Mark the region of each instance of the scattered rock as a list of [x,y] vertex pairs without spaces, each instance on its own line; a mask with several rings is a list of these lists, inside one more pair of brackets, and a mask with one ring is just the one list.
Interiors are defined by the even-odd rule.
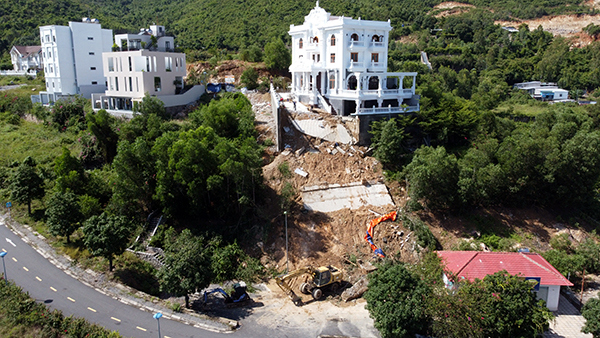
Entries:
[[351,300],[356,299],[360,297],[367,291],[368,287],[368,278],[365,274],[360,280],[354,284],[351,288],[347,289],[343,292],[341,297],[343,301],[347,302]]

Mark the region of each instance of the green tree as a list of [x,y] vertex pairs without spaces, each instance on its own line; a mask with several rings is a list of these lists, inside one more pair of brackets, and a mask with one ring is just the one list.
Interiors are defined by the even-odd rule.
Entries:
[[70,150],[63,146],[62,154],[55,159],[54,164],[54,172],[56,176],[56,186],[59,191],[64,192],[69,191],[79,194],[85,187],[85,177],[83,167],[78,159],[70,154]]
[[391,337],[413,337],[417,334],[426,334],[431,318],[427,315],[425,300],[431,296],[431,291],[424,281],[401,264],[395,264],[387,263],[381,267],[370,276],[369,287],[365,295],[367,302],[367,308],[375,322],[375,326],[384,338]]
[[250,67],[243,72],[241,77],[240,78],[240,82],[243,84],[250,90],[256,89],[258,86],[257,79],[258,81],[258,73],[255,68],[251,67]]
[[62,236],[67,238],[67,243],[70,243],[70,236],[80,225],[83,220],[83,214],[81,213],[79,203],[76,195],[70,191],[64,192],[57,191],[53,194],[48,202],[47,208],[45,213],[47,220],[48,229],[51,234],[57,236]]
[[165,249],[165,263],[158,273],[159,282],[161,291],[170,293],[179,297],[184,296],[186,303],[186,307],[189,307],[189,294],[193,293],[208,286],[212,280],[211,257],[212,253],[203,237],[194,237],[189,230],[185,229],[178,237],[176,241]]
[[31,215],[31,201],[34,199],[40,199],[45,195],[45,191],[43,187],[44,182],[42,178],[38,173],[36,167],[36,163],[34,159],[28,156],[18,167],[11,181],[10,188],[11,197],[16,203],[27,204],[28,210],[28,214]]
[[89,249],[92,255],[106,258],[109,262],[109,271],[113,271],[113,260],[114,256],[122,254],[127,247],[129,237],[131,234],[131,224],[124,216],[114,216],[103,213],[99,216],[93,216],[85,221],[83,229],[85,246]]
[[425,199],[428,205],[433,208],[448,208],[454,205],[457,200],[457,185],[459,173],[456,157],[452,154],[448,154],[443,146],[435,148],[429,147],[422,147],[416,150],[412,161],[404,170],[409,186],[410,197],[416,200]]
[[383,127],[377,139],[373,144],[375,150],[373,155],[381,162],[386,165],[396,166],[401,164],[402,155],[405,153],[403,142],[406,136],[403,128],[399,128],[395,119],[393,118],[383,123]]
[[265,45],[265,53],[264,58],[265,66],[269,69],[286,70],[290,66],[291,62],[291,56],[290,52],[281,39],[274,39]]
[[164,120],[166,120],[170,118],[169,114],[167,113],[163,102],[155,96],[151,96],[147,93],[139,104],[134,104],[133,111],[140,114],[144,116],[155,115],[159,117]]
[[107,110],[102,109],[96,113],[90,113],[86,115],[87,127],[89,131],[95,136],[98,141],[105,163],[111,164],[117,152],[118,135],[115,129],[116,119],[105,111]]
[[600,338],[600,298],[593,298],[588,301],[582,308],[582,314],[586,321],[584,326],[581,331],[585,333],[591,333],[594,338]]

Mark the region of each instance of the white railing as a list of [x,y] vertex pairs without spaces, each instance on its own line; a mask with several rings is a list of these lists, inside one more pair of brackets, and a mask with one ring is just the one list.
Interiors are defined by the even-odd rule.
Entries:
[[413,90],[414,89],[403,89],[403,93],[406,94],[412,94],[414,93]]
[[352,40],[350,41],[349,42],[349,46],[350,48],[357,47],[364,47],[365,45],[364,41],[356,41]]
[[350,68],[363,67],[364,62],[355,62],[351,61],[350,66]]
[[5,76],[24,76],[28,75],[34,77],[36,77],[37,74],[36,71],[20,71],[10,70],[6,70],[4,71],[0,71],[0,75]]
[[376,68],[383,67],[384,65],[384,63],[382,62],[371,62],[371,66]]
[[370,46],[375,47],[383,47],[385,46],[383,42],[372,42],[371,41]]
[[358,108],[356,113],[351,115],[370,115],[385,114],[406,113],[420,110],[418,105],[416,106],[398,107],[382,107],[362,108]]
[[399,92],[399,90],[397,89],[387,89],[383,90],[383,93],[386,94],[398,94]]

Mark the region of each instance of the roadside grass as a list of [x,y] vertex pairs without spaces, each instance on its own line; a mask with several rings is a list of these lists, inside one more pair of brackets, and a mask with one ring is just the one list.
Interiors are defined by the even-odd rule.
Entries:
[[80,318],[76,318],[72,316],[66,317],[58,310],[49,310],[44,304],[33,299],[19,287],[10,281],[7,286],[4,280],[0,280],[0,337],[12,338],[33,337],[100,337],[113,338],[122,337],[115,331],[111,332],[96,324],[91,324],[85,320]]
[[125,252],[124,254],[117,257],[114,262],[115,264],[115,269],[113,275],[114,280],[129,286],[135,289],[154,296],[159,296],[160,293],[158,280],[156,277],[156,269],[149,263],[142,260],[130,252]]

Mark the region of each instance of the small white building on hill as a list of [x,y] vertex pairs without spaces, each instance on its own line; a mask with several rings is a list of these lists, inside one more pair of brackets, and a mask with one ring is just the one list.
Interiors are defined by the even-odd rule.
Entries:
[[14,70],[17,71],[25,72],[31,69],[37,70],[43,68],[43,62],[42,57],[41,46],[13,46],[10,51],[11,61]]
[[289,35],[292,39],[292,62],[290,69],[292,76],[292,93],[296,95],[301,102],[318,105],[330,112],[340,115],[385,115],[419,111],[419,96],[415,94],[417,72],[387,72],[388,42],[389,32],[392,28],[389,22],[363,20],[340,16],[334,16],[319,7],[318,0],[316,6],[306,17],[303,24],[298,26],[290,25]]

